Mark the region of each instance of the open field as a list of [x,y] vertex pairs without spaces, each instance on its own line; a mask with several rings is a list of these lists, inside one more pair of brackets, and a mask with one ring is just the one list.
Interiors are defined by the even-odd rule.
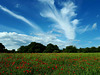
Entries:
[[5,53],[0,53],[0,75],[100,75],[100,53],[14,53],[16,54],[12,53],[9,54]]

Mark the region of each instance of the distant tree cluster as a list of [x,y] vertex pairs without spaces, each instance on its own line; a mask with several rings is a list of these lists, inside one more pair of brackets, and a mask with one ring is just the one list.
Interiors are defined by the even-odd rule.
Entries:
[[51,43],[46,46],[42,45],[44,44],[33,42],[32,41],[29,45],[25,46],[21,46],[17,51],[23,53],[50,53],[59,51],[59,49],[57,45],[55,45],[51,44]]
[[17,51],[14,50],[16,49],[9,50],[5,49],[5,47],[1,42],[0,45],[0,53],[89,53],[100,52],[100,46],[96,48],[97,47],[93,47],[89,48],[90,47],[83,48],[79,48],[79,49],[74,46],[66,46],[66,48],[63,48],[61,51],[57,45],[54,45],[50,43],[46,46],[42,45],[44,44],[33,42],[32,41],[29,45],[25,46],[21,46],[21,47],[17,49]]
[[15,49],[9,50],[5,49],[5,47],[1,42],[0,44],[0,53],[15,53]]

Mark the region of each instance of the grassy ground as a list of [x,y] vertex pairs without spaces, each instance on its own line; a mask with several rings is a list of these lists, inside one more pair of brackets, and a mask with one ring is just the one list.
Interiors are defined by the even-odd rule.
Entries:
[[0,75],[100,75],[100,53],[20,53],[12,54],[14,53],[9,54],[5,53],[0,53]]

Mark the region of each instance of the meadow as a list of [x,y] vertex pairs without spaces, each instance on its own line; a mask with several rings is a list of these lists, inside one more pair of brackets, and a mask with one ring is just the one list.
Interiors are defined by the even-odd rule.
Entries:
[[100,75],[100,53],[0,53],[0,75]]

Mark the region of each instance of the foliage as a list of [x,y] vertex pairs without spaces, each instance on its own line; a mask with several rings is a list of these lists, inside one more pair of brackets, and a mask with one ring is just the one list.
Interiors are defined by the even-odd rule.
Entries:
[[21,46],[21,47],[17,49],[17,51],[14,50],[16,49],[9,50],[5,49],[5,47],[1,42],[0,45],[0,52],[3,53],[89,53],[100,52],[100,46],[96,48],[97,47],[90,47],[92,48],[87,47],[85,48],[81,48],[77,49],[76,47],[72,45],[70,46],[66,46],[66,48],[61,49],[63,50],[59,49],[60,48],[56,45],[50,44],[52,43],[47,44],[47,46],[42,45],[44,44],[33,42],[32,41],[29,45],[25,46]]
[[4,53],[2,54],[1,52],[0,57],[0,75],[100,75],[100,53],[13,53],[7,54],[9,53]]
[[56,45],[54,45],[50,43],[46,46],[46,48],[44,52],[47,53],[51,53],[55,50],[59,50],[58,46]]
[[26,52],[31,53],[41,53],[45,50],[45,46],[40,43],[32,42],[27,46],[21,46],[18,50],[18,52],[22,53]]

